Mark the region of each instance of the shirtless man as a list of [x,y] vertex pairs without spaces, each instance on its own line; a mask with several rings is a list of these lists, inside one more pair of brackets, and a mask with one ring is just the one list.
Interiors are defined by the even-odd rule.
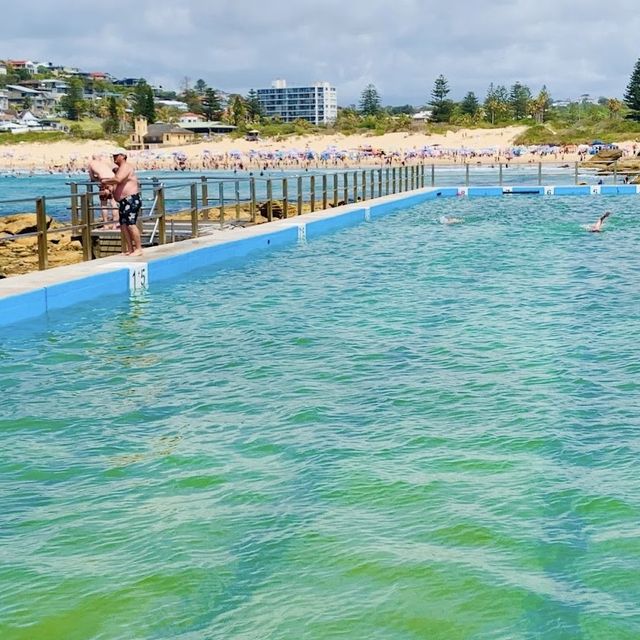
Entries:
[[139,182],[133,167],[127,160],[127,154],[125,150],[118,150],[113,153],[113,159],[118,168],[113,176],[100,181],[105,186],[113,186],[113,196],[118,204],[119,212],[119,221],[122,235],[127,249],[124,255],[141,256],[142,252],[140,232],[136,225],[138,214],[142,207]]
[[[106,161],[103,154],[94,154],[88,165],[87,169],[91,182],[100,182],[108,178],[113,177],[114,169],[114,165]],[[101,213],[103,222],[107,223],[111,221],[113,225],[105,225],[105,228],[117,228],[116,219],[116,209],[113,201],[113,197],[111,188],[107,186],[106,187],[101,185],[99,196]]]
[[589,229],[590,232],[600,232],[603,224],[606,219],[607,218],[611,215],[611,211],[607,211],[599,218],[598,219]]

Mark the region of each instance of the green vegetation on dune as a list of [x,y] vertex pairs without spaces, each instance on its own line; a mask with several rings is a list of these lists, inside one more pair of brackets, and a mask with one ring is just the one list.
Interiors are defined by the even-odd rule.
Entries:
[[88,133],[102,133],[102,119],[95,117],[87,117],[75,121],[64,118],[59,119],[60,124],[70,129],[75,126],[80,131]]
[[568,122],[558,121],[540,125],[533,125],[515,139],[515,144],[523,145],[544,144],[554,145],[581,144],[588,144],[595,140],[599,140],[605,143],[611,143],[640,138],[640,123],[631,120],[613,119],[606,119],[593,122],[588,121]]
[[55,142],[68,139],[68,135],[61,131],[34,131],[32,132],[28,132],[16,134],[8,133],[0,133],[0,145],[7,145],[21,143],[40,143]]

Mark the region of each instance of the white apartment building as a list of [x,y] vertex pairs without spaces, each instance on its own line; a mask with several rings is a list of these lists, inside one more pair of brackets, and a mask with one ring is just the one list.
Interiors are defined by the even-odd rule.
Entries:
[[299,119],[306,120],[316,125],[333,123],[337,117],[337,98],[336,89],[327,82],[320,82],[304,87],[287,87],[286,80],[275,80],[270,89],[257,89],[257,95],[265,117],[278,117],[284,122],[292,122]]

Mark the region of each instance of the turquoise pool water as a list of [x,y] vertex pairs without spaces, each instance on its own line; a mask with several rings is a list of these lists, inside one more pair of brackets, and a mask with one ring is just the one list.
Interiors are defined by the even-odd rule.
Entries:
[[[246,639],[588,639],[640,637],[640,388],[639,200],[633,197],[506,197],[495,199],[451,199],[428,203],[311,243],[210,272],[202,271],[132,301],[113,298],[50,315],[47,320],[2,330],[0,404],[3,453],[0,459],[0,638],[11,639],[241,638]],[[606,208],[615,212],[599,235],[581,228]],[[460,225],[441,224],[448,214],[464,219]]]

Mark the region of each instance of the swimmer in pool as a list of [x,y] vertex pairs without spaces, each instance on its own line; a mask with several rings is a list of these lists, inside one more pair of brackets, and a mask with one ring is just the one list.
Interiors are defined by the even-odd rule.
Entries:
[[442,216],[439,220],[441,224],[445,224],[447,225],[463,223],[463,219],[461,218],[454,217],[450,216]]
[[598,219],[589,229],[590,232],[596,232],[594,233],[600,232],[603,224],[607,217],[608,218],[611,214],[610,210],[601,215]]

